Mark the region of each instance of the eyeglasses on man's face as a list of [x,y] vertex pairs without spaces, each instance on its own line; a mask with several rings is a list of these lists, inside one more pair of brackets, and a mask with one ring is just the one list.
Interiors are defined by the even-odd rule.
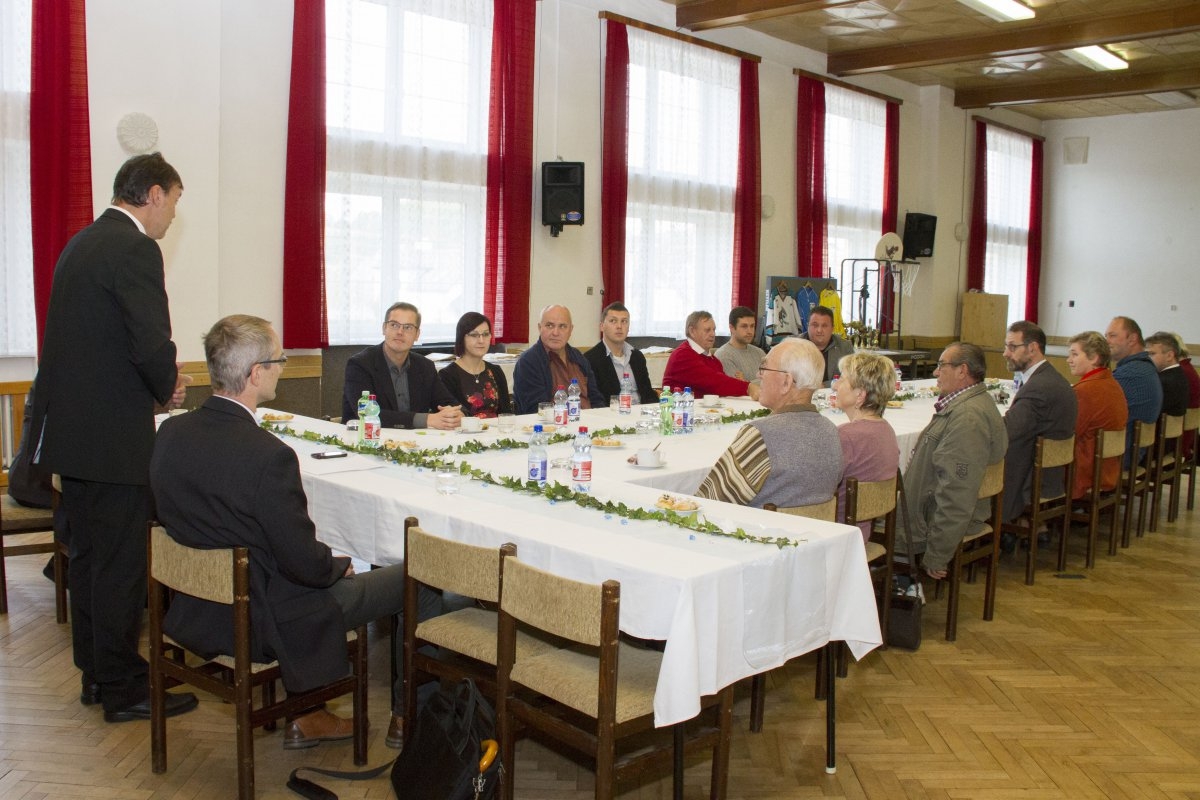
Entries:
[[257,362],[255,364],[265,366],[275,364],[285,365],[289,359],[286,355],[282,355],[278,358],[265,360]]
[[774,372],[778,373],[787,374],[786,370],[771,368],[760,365],[758,368],[758,376],[762,377],[764,372]]
[[1023,347],[1027,347],[1029,343],[1025,342],[1015,343],[1005,342],[1004,349],[1006,352],[1010,351],[1014,351]]
[[393,320],[389,320],[386,324],[387,329],[393,332],[402,331],[406,333],[412,333],[418,330],[418,326],[412,323],[403,323]]
[[940,360],[936,362],[936,368],[941,369],[947,367],[956,367],[960,366],[965,362],[958,361],[954,361]]

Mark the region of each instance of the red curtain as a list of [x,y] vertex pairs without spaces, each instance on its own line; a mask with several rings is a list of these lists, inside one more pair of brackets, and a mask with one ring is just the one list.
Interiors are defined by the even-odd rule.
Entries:
[[732,287],[732,306],[744,305],[753,308],[758,308],[758,285],[761,219],[761,174],[758,63],[749,59],[741,59],[738,171],[735,204],[734,241]]
[[1038,139],[1032,139],[1032,164],[1029,233],[1027,243],[1026,303],[1025,318],[1037,323],[1038,314],[1042,244],[1042,221],[1044,142]]
[[35,309],[38,347],[40,351],[54,270],[60,252],[73,235],[93,220],[85,15],[85,0],[35,0],[32,7],[32,34],[30,116],[30,193]]
[[610,20],[606,21],[606,47],[604,73],[604,91],[601,193],[601,258],[603,290],[600,303],[604,305],[624,299],[625,250],[628,184],[628,122],[629,54],[627,29],[624,24]]
[[[898,232],[899,115],[899,103],[887,102],[886,107],[883,198],[881,234]],[[879,315],[880,332],[886,334],[893,332],[893,324],[895,288],[894,278],[890,271],[882,272],[880,308],[888,311]]]
[[975,135],[974,188],[968,236],[967,263],[967,289],[982,291],[984,284],[984,273],[987,237],[987,210],[986,206],[987,190],[986,164],[987,160],[986,123],[977,120]]
[[536,7],[535,0],[494,0],[488,152],[484,281],[484,313],[491,318],[496,342],[526,342],[529,334],[529,309],[533,156],[533,99]]
[[827,256],[826,233],[827,216],[825,194],[825,157],[824,152],[825,110],[824,83],[800,75],[798,88],[796,169],[798,273],[801,277],[825,277],[824,267]]
[[294,0],[294,13],[285,192],[283,311],[283,345],[287,348],[320,348],[328,345],[324,268],[324,216],[326,165],[325,88],[325,0]]

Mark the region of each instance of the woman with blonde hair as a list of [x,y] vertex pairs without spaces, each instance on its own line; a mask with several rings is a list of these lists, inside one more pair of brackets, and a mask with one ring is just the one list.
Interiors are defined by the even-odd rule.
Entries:
[[[1108,366],[1111,355],[1110,347],[1104,335],[1096,331],[1086,331],[1070,338],[1067,362],[1070,371],[1080,380],[1073,386],[1079,406],[1075,430],[1075,464],[1072,499],[1081,499],[1092,487],[1092,467],[1096,444],[1095,430],[1126,430],[1129,412],[1125,395]],[[1108,491],[1116,487],[1121,468],[1120,459],[1112,457],[1102,467],[1101,490]]]
[[[835,403],[846,415],[849,421],[837,428],[842,447],[844,467],[838,494],[838,520],[842,519],[845,506],[845,479],[852,476],[861,482],[885,480],[896,476],[899,462],[899,446],[894,430],[883,418],[884,410],[895,391],[895,366],[889,358],[867,352],[857,352],[843,357],[838,363],[840,378],[832,385],[836,395]],[[858,523],[865,541],[870,540],[871,520]]]

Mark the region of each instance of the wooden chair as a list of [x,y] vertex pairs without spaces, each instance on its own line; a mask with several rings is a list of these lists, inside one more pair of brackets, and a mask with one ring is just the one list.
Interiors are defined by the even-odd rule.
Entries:
[[[66,547],[54,539],[16,544],[4,544],[4,536],[24,536],[37,533],[54,533],[54,509],[30,508],[17,503],[4,491],[0,496],[0,546],[2,554],[0,558],[0,614],[8,613],[6,574],[4,560],[9,557],[36,554],[52,554],[55,591],[55,615],[57,623],[62,624],[68,622],[67,585],[67,575],[68,561]],[[56,507],[59,495],[56,490],[54,500]]]
[[[1115,458],[1122,458],[1125,452],[1126,429],[1108,430],[1097,428],[1092,433],[1096,442],[1092,463],[1087,465],[1077,465],[1077,468],[1089,470],[1092,476],[1091,489],[1082,499],[1073,502],[1073,506],[1084,503],[1082,512],[1071,511],[1070,521],[1086,523],[1088,530],[1085,561],[1086,568],[1094,568],[1099,519],[1107,511],[1110,515],[1109,538],[1109,556],[1117,553],[1117,522],[1122,494],[1121,481],[1111,490],[1102,490],[1102,472],[1105,462]],[[1058,571],[1063,571],[1066,567],[1069,525],[1067,525],[1059,545]]]
[[946,641],[955,641],[963,569],[969,569],[973,573],[980,564],[985,565],[986,572],[983,619],[989,621],[993,619],[997,576],[1003,495],[1003,477],[1004,463],[1003,459],[987,467],[978,495],[979,500],[991,498],[991,521],[981,531],[967,536],[960,542],[948,566],[947,582],[948,586]]
[[1163,414],[1158,418],[1157,445],[1154,452],[1154,460],[1150,470],[1153,483],[1150,517],[1148,528],[1150,532],[1156,532],[1161,509],[1163,491],[1169,486],[1167,521],[1172,523],[1177,519],[1183,471],[1183,451],[1185,416]]
[[[582,583],[550,574],[503,553],[499,620],[497,713],[503,770],[501,798],[513,798],[515,724],[519,723],[595,760],[595,797],[600,800],[614,797],[619,777],[673,764],[675,797],[681,797],[684,753],[712,747],[711,799],[725,797],[732,722],[732,687],[725,687],[716,694],[702,698],[700,707],[714,710],[716,718],[710,725],[673,724],[671,742],[653,742],[652,746],[618,756],[618,743],[630,735],[654,730],[653,702],[663,655],[656,650],[636,647],[619,640],[620,583],[610,580],[601,585]],[[527,656],[518,651],[516,634],[518,622],[574,642],[572,647]]]
[[[455,682],[469,676],[487,697],[495,701],[496,691],[497,605],[499,601],[501,552],[516,556],[517,547],[509,542],[498,549],[470,545],[435,536],[420,528],[414,516],[405,520],[405,541],[404,658],[405,740],[410,736],[417,706],[417,686],[427,677]],[[423,621],[418,620],[418,593],[421,586],[451,592],[475,599],[488,607],[470,606]],[[520,656],[554,650],[555,643],[518,631],[517,645]]]
[[[1075,436],[1062,439],[1048,439],[1042,435],[1038,437],[1035,444],[1030,501],[1026,509],[1026,524],[1004,523],[1003,530],[1026,540],[1027,546],[1025,585],[1033,585],[1037,558],[1038,538],[1036,534],[1043,522],[1059,520],[1060,530],[1060,545],[1067,538],[1070,522],[1071,505],[1069,495],[1073,485],[1074,469],[1074,450]],[[1042,496],[1042,482],[1045,471],[1051,469],[1065,469],[1064,492],[1051,496]]]
[[1195,488],[1195,482],[1197,462],[1200,458],[1200,407],[1187,409],[1184,418],[1184,433],[1185,443],[1190,441],[1192,445],[1191,455],[1185,459],[1184,471],[1188,477],[1188,491],[1186,509],[1191,512],[1194,508]]
[[[1124,510],[1121,544],[1123,548],[1129,547],[1133,531],[1140,538],[1144,533],[1147,514],[1147,505],[1151,502],[1152,474],[1148,466],[1151,460],[1149,455],[1156,446],[1156,437],[1157,425],[1137,420],[1133,424],[1133,435],[1128,459],[1129,463],[1123,466],[1121,478],[1122,488],[1122,502]],[[1133,501],[1138,500],[1138,515],[1135,529],[1133,518]],[[1147,459],[1147,463],[1142,463],[1143,449]]]
[[[342,694],[354,694],[354,763],[366,764],[367,734],[367,641],[365,625],[347,635],[352,675],[308,692],[288,695],[283,701],[275,701],[274,682],[281,677],[279,665],[252,662],[251,649],[249,551],[245,548],[199,550],[175,542],[161,526],[149,526],[148,563],[152,772],[163,773],[167,768],[165,698],[168,680],[189,684],[224,700],[234,706],[239,800],[254,798],[254,727],[272,728],[278,719],[304,711]],[[234,630],[234,652],[190,667],[183,647],[169,638],[163,630],[167,589],[230,606],[230,623]],[[255,708],[252,690],[262,687],[262,704]]]

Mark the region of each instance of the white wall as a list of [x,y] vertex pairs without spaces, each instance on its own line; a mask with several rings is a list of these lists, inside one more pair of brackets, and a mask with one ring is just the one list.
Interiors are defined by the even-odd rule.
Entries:
[[[1200,292],[1200,187],[1200,108],[1152,113],[1045,123],[1046,203],[1040,314],[1048,333],[1065,336],[1091,329],[1102,331],[1115,314],[1136,319],[1146,333],[1162,329],[1179,332],[1187,342],[1200,342],[1200,319],[1195,311]],[[1087,137],[1089,146],[1086,164],[1064,165],[1063,140],[1069,137]]]

